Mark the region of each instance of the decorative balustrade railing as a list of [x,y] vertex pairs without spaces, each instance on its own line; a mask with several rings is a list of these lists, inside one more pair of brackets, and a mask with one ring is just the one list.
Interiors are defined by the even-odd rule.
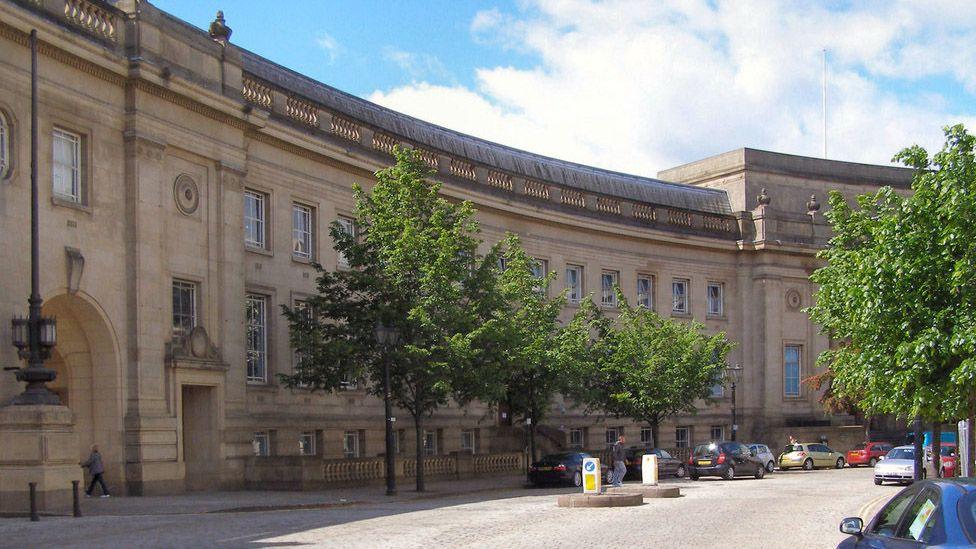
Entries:
[[456,159],[452,159],[450,167],[452,175],[473,181],[476,180],[476,172],[473,164]]
[[713,216],[704,216],[703,221],[704,229],[727,232],[734,232],[734,226],[732,220],[728,218]]
[[68,22],[78,26],[98,37],[105,39],[114,43],[118,41],[118,23],[114,14],[86,0],[64,0],[64,16]]
[[640,221],[651,223],[657,221],[657,213],[655,208],[651,205],[639,203],[635,203],[633,206],[633,217]]
[[[457,471],[457,461],[455,457],[451,456],[433,456],[424,458],[424,471],[425,475],[433,476],[442,475],[454,475]],[[403,476],[408,478],[417,476],[417,463],[416,459],[405,459],[403,462]]]
[[689,212],[678,210],[668,209],[668,219],[670,224],[688,227],[692,227],[693,215]]
[[523,465],[523,456],[519,453],[513,453],[509,454],[496,454],[474,455],[474,471],[478,473],[514,472],[522,470]]
[[525,194],[529,196],[546,200],[550,199],[550,190],[548,185],[534,180],[527,180],[525,183]]
[[258,105],[269,111],[273,109],[273,96],[272,89],[268,86],[256,80],[244,76],[241,93],[245,101]]
[[418,158],[431,168],[437,171],[438,167],[438,160],[437,156],[434,152],[424,149],[420,148],[416,148],[416,153]]
[[596,203],[598,211],[615,215],[621,215],[621,206],[619,200],[605,197],[598,197]]
[[318,127],[318,112],[315,106],[310,103],[294,97],[288,97],[286,104],[286,115],[289,117],[309,126]]
[[493,170],[489,170],[488,173],[487,181],[490,186],[509,191],[513,191],[513,185],[512,178],[507,174]]
[[398,143],[397,139],[387,134],[379,133],[378,132],[373,134],[373,140],[372,145],[374,149],[383,152],[392,156],[395,147]]
[[585,198],[582,192],[566,189],[561,189],[560,199],[562,204],[580,208],[585,208]]
[[355,122],[339,116],[333,116],[332,119],[330,131],[335,135],[341,138],[356,142],[360,141],[361,135],[360,126]]
[[385,462],[383,458],[364,458],[360,459],[348,459],[324,460],[322,464],[324,482],[331,483],[366,481],[385,478]]

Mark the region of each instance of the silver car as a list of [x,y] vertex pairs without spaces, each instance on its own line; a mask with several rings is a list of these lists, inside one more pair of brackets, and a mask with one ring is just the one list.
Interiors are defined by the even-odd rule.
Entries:
[[910,484],[914,481],[915,451],[913,446],[902,446],[894,448],[885,455],[874,467],[874,483],[879,486],[884,482],[894,482],[906,484]]
[[755,443],[746,445],[750,448],[749,449],[755,452],[757,458],[761,460],[764,465],[767,472],[772,473],[775,467],[775,457],[768,447],[767,445]]

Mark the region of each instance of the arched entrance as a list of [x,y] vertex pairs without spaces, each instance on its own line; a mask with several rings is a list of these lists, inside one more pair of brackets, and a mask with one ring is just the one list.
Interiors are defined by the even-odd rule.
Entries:
[[75,429],[79,442],[78,455],[80,461],[87,457],[90,445],[98,444],[106,466],[106,480],[119,491],[123,491],[124,467],[121,413],[121,376],[118,347],[114,331],[100,307],[88,296],[81,292],[75,295],[61,294],[46,300],[43,306],[43,315],[57,318],[57,344],[47,365],[57,372],[57,378],[49,386],[74,413]]

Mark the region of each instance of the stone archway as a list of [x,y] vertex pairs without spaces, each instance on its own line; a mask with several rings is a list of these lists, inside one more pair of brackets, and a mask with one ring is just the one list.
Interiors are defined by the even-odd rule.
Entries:
[[43,314],[57,318],[57,344],[47,365],[57,371],[57,377],[49,387],[62,397],[62,403],[73,411],[74,429],[77,436],[79,461],[87,457],[90,445],[97,444],[105,461],[107,481],[121,493],[124,480],[124,442],[122,432],[122,378],[119,363],[119,352],[115,333],[103,311],[88,295],[78,294],[61,294],[46,300],[43,307]]

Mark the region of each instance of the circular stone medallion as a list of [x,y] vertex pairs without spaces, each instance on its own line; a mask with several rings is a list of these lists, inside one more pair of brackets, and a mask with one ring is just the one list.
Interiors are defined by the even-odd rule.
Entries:
[[799,309],[802,304],[802,299],[800,293],[795,289],[789,289],[786,295],[786,303],[789,308],[793,310]]
[[196,211],[199,205],[199,193],[197,185],[193,179],[188,174],[181,174],[176,179],[174,183],[174,196],[176,204],[181,213],[185,215],[191,215]]

